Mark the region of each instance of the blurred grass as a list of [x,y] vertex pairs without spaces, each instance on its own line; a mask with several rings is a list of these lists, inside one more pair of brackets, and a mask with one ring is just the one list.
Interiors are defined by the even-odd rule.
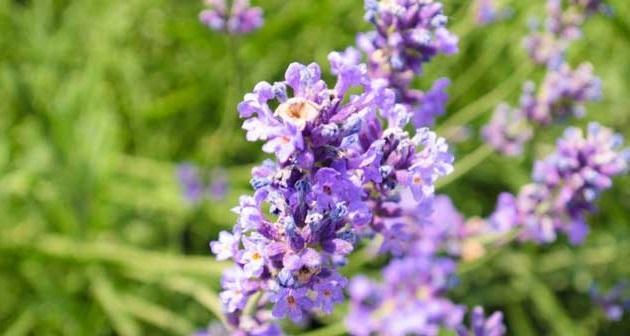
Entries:
[[[240,97],[260,80],[279,80],[291,61],[326,63],[326,54],[353,43],[355,33],[368,28],[362,21],[362,1],[306,1],[256,0],[267,11],[264,29],[233,40],[212,32],[198,24],[199,1],[155,0],[97,1],[45,0],[0,0],[0,213],[0,331],[10,335],[47,334],[92,335],[185,334],[215,318],[218,307],[216,292],[221,265],[209,256],[207,244],[220,230],[232,226],[235,216],[228,210],[237,203],[238,195],[248,192],[249,167],[262,159],[260,144],[245,143],[234,109]],[[581,334],[622,335],[630,332],[629,318],[617,324],[606,323],[589,302],[586,291],[593,281],[608,285],[630,274],[630,266],[625,262],[630,246],[630,179],[622,176],[600,202],[601,212],[591,218],[593,233],[584,247],[569,250],[565,241],[547,247],[515,246],[493,255],[462,277],[462,285],[452,295],[461,302],[505,310],[511,333],[518,335],[544,334],[573,335]],[[544,2],[510,1],[516,13],[511,20],[486,27],[474,27],[467,1],[445,0],[453,29],[461,38],[461,51],[457,56],[439,58],[427,68],[417,87],[427,88],[434,79],[447,75],[453,82],[448,113],[436,126],[440,133],[451,137],[460,125],[472,129],[471,139],[453,145],[461,169],[468,171],[442,188],[468,216],[489,214],[499,191],[516,189],[528,180],[532,160],[549,151],[562,126],[538,130],[537,142],[522,159],[508,159],[487,153],[483,160],[469,154],[484,150],[476,132],[499,101],[516,102],[524,79],[539,80],[545,72],[530,66],[520,46],[530,15],[542,14]],[[604,83],[604,100],[589,105],[587,119],[600,121],[630,137],[630,57],[630,2],[614,0],[614,17],[594,17],[585,27],[585,37],[571,48],[570,62],[591,61]],[[232,183],[227,199],[194,207],[183,202],[174,178],[175,164],[189,160],[205,167],[226,166]],[[343,328],[333,325],[318,334],[343,333]]]

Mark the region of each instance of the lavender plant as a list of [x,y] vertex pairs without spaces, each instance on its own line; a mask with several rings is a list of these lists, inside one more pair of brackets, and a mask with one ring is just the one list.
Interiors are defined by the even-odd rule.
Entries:
[[593,74],[593,66],[584,62],[574,69],[566,62],[565,53],[570,44],[581,36],[581,26],[586,18],[597,12],[604,11],[606,7],[599,1],[570,1],[567,5],[561,0],[549,0],[547,4],[547,18],[544,32],[534,31],[524,39],[524,45],[533,63],[547,66],[547,72],[537,92],[535,84],[530,81],[524,84],[519,106],[515,109],[504,103],[497,107],[489,123],[482,131],[483,137],[490,146],[502,154],[512,156],[521,154],[525,143],[529,141],[533,135],[533,128],[559,122],[573,116],[582,117],[585,113],[584,103],[601,99],[601,80]]
[[[572,127],[558,143],[557,152],[536,164],[532,184],[524,187],[518,195],[501,194],[496,211],[485,219],[465,219],[446,196],[434,196],[436,181],[454,170],[446,141],[427,128],[445,110],[447,79],[439,79],[426,93],[411,87],[413,79],[422,74],[422,65],[438,55],[456,53],[458,38],[447,30],[442,5],[436,1],[367,1],[365,19],[374,25],[374,31],[358,35],[356,47],[328,54],[331,72],[337,78],[333,86],[324,82],[319,64],[289,64],[282,82],[259,82],[238,106],[248,141],[263,141],[262,150],[275,157],[252,170],[253,195],[242,196],[234,211],[239,217],[231,232],[223,231],[210,248],[219,260],[232,260],[234,265],[223,273],[220,295],[229,332],[235,335],[282,335],[278,320],[286,317],[296,323],[304,323],[312,316],[332,313],[336,305],[345,301],[344,291],[347,287],[351,300],[346,326],[353,335],[437,335],[444,328],[462,335],[503,335],[506,331],[500,311],[486,318],[480,306],[472,310],[470,327],[465,326],[466,307],[450,300],[446,294],[455,284],[458,262],[480,258],[488,241],[502,245],[509,233],[517,232],[520,238],[546,242],[554,240],[558,231],[566,232],[575,244],[586,236],[585,214],[593,211],[596,196],[611,185],[611,178],[626,171],[629,156],[619,136],[596,124],[590,124],[587,137]],[[489,142],[506,153],[517,154],[531,135],[530,122],[544,123],[582,111],[581,103],[599,97],[600,85],[587,64],[574,71],[564,65],[551,69],[538,95],[528,85],[519,110],[503,105],[484,132]],[[390,258],[379,282],[360,275],[350,281],[339,272],[362,242],[378,245],[377,252]],[[586,11],[591,5],[579,3]],[[364,53],[367,64],[361,63]]]

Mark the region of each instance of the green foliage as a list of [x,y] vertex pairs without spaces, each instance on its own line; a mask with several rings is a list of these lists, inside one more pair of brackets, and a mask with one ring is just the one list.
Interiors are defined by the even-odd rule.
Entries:
[[[259,80],[279,80],[290,61],[326,63],[327,52],[352,44],[355,33],[368,28],[362,21],[362,1],[304,0],[253,0],[265,9],[266,24],[259,32],[232,39],[210,31],[196,21],[201,1],[150,0],[0,0],[0,237],[0,331],[8,335],[47,334],[96,335],[186,334],[216,318],[219,308],[217,293],[219,273],[224,266],[208,254],[207,242],[235,221],[229,209],[236,204],[238,195],[248,192],[249,168],[261,160],[260,145],[245,142],[235,110],[237,100]],[[452,295],[461,302],[505,310],[511,333],[519,335],[557,334],[578,335],[627,333],[630,328],[629,318],[617,324],[608,324],[589,302],[586,291],[594,281],[607,285],[629,275],[630,227],[630,178],[624,177],[600,200],[601,212],[591,219],[593,231],[585,247],[569,248],[565,241],[546,247],[519,245],[495,252],[462,270],[462,285]],[[461,36],[461,53],[432,63],[417,86],[425,88],[435,79],[444,75],[452,79],[451,102],[437,128],[441,134],[452,137],[468,126],[474,134],[500,100],[515,103],[524,80],[541,78],[542,71],[529,65],[520,44],[529,16],[543,11],[544,2],[510,1],[516,12],[511,20],[483,28],[473,25],[468,1],[446,0],[453,30]],[[604,100],[588,107],[588,118],[613,127],[630,139],[630,22],[630,3],[624,0],[611,1],[615,15],[595,17],[587,24],[584,38],[570,51],[571,62],[591,61],[604,83]],[[532,160],[547,152],[562,128],[538,129],[537,142],[522,159],[504,159],[485,150],[476,136],[454,146],[461,174],[443,182],[443,189],[467,215],[487,215],[501,190],[515,190],[528,180]],[[230,194],[224,200],[191,207],[182,200],[173,174],[176,163],[189,160],[206,167],[225,166],[231,179]],[[343,326],[334,324],[311,335],[343,334]],[[359,259],[349,273],[371,267]]]

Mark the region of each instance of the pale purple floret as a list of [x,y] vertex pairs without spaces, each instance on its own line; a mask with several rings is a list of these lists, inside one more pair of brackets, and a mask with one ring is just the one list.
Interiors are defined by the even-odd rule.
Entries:
[[239,241],[238,236],[222,230],[219,234],[219,239],[210,243],[212,253],[216,255],[217,260],[226,260],[233,257],[237,254],[239,245]]
[[198,170],[195,166],[185,163],[187,164],[182,164],[177,167],[177,175],[178,181],[183,191],[183,195],[186,200],[192,203],[195,203],[202,199],[205,187]]
[[313,308],[314,304],[312,300],[307,295],[307,290],[304,288],[290,289],[292,288],[282,288],[279,292],[272,311],[274,317],[281,318],[287,316],[294,322],[301,322],[305,316],[307,311]]
[[177,168],[177,179],[185,199],[189,202],[194,204],[199,202],[205,198],[209,198],[215,200],[220,200],[224,198],[228,192],[229,184],[226,173],[220,168],[214,169],[211,173],[209,179],[205,178],[203,179],[199,168],[189,163],[179,164]]
[[470,330],[462,325],[457,331],[458,336],[501,336],[506,334],[506,328],[503,322],[503,316],[502,312],[495,312],[486,318],[484,311],[482,307],[475,307],[470,314]]
[[532,130],[523,111],[519,109],[515,109],[506,104],[499,104],[495,110],[491,120],[483,129],[482,132],[484,139],[489,145],[502,154],[510,156],[520,155],[523,150],[523,146],[532,136]]
[[229,190],[229,183],[226,172],[222,169],[218,168],[211,171],[210,176],[210,180],[207,189],[209,197],[213,200],[221,200],[225,198]]
[[323,312],[328,314],[332,313],[335,304],[343,302],[345,298],[341,286],[333,282],[322,281],[314,286],[314,290],[316,293],[316,300],[315,304],[321,308]]
[[230,34],[245,34],[253,31],[261,27],[264,21],[262,9],[258,7],[250,7],[250,0],[232,0],[230,9],[224,0],[204,0],[209,9],[203,10],[199,15],[199,19],[203,24],[216,31],[223,32]]
[[628,292],[628,284],[626,280],[618,283],[607,292],[603,292],[599,287],[595,285],[590,288],[589,293],[592,301],[601,309],[608,320],[615,321],[620,321],[626,311],[630,310],[630,296]]
[[519,226],[519,217],[516,204],[516,200],[512,194],[505,192],[499,195],[495,211],[491,214],[487,220],[488,225],[493,231],[503,233],[507,232],[516,228]]

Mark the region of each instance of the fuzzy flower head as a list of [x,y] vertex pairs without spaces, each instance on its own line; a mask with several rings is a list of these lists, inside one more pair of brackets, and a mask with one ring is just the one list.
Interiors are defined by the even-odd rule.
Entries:
[[375,30],[357,36],[357,46],[367,55],[369,75],[371,79],[382,79],[394,90],[397,102],[405,105],[411,115],[415,127],[419,127],[432,125],[435,117],[443,113],[446,98],[445,90],[449,83],[446,79],[439,79],[430,91],[424,92],[410,88],[413,77],[422,74],[422,66],[440,54],[449,55],[458,52],[458,38],[447,30],[446,26],[448,19],[444,14],[442,5],[439,1],[413,0],[365,0],[366,20],[373,24]]
[[605,6],[601,0],[547,0],[547,15],[544,24],[544,29],[540,30],[537,23],[532,24],[532,31],[524,40],[524,46],[530,57],[535,63],[555,68],[563,63],[566,51],[571,43],[582,37],[582,26],[588,17],[598,12],[608,12],[607,6]]
[[367,18],[375,25],[375,31],[362,36],[359,45],[369,56],[370,71],[381,73],[385,77],[398,72],[400,73],[410,71],[417,74],[421,72],[422,64],[429,61],[438,54],[451,54],[457,52],[457,38],[446,29],[447,18],[444,14],[442,5],[439,1],[411,0],[390,0],[376,1],[366,0],[366,6],[368,13]]
[[568,206],[575,211],[584,210],[592,210],[593,202],[601,192],[612,186],[612,178],[627,171],[630,151],[622,148],[623,144],[622,136],[596,123],[589,123],[586,135],[578,128],[568,128],[557,144],[556,151],[545,159],[536,164],[533,175],[534,181],[553,189],[559,189],[559,201]]
[[448,288],[451,275],[454,270],[454,263],[446,259],[404,258],[392,261],[383,272],[384,278],[382,283],[377,283],[362,277],[354,278],[350,287],[351,301],[350,312],[346,320],[346,325],[350,333],[354,335],[384,335],[391,336],[418,335],[438,335],[441,328],[453,330],[461,324],[465,310],[440,295]]
[[203,10],[199,15],[199,20],[205,25],[213,30],[230,34],[245,34],[253,31],[261,27],[263,23],[263,13],[261,8],[257,7],[251,7],[249,0],[233,0],[229,9],[226,0],[204,0],[209,9]]
[[630,150],[622,148],[623,137],[596,123],[590,123],[585,134],[578,128],[568,128],[557,144],[555,152],[535,164],[532,183],[522,188],[514,201],[505,201],[501,206],[507,222],[517,221],[524,227],[523,238],[544,242],[551,242],[555,240],[559,231],[568,234],[570,241],[575,244],[581,243],[589,232],[584,216],[596,210],[595,202],[601,193],[612,186],[612,178],[626,172],[630,161]]
[[564,119],[570,116],[575,116],[582,117],[585,113],[584,103],[599,100],[601,97],[601,80],[593,74],[593,68],[589,63],[585,63],[572,70],[566,63],[557,69],[548,72],[537,94],[534,93],[533,86],[526,85],[521,99],[522,108],[529,119],[537,123],[545,124]]
[[521,154],[523,149],[523,144],[527,142],[532,136],[532,131],[531,127],[527,121],[526,117],[520,109],[515,109],[506,104],[500,104],[495,110],[491,120],[483,129],[482,133],[485,141],[496,150],[506,155],[512,156]]
[[[428,216],[430,211],[417,205],[432,200],[436,180],[452,171],[453,158],[444,139],[427,129],[419,129],[412,133],[405,130],[411,120],[408,111],[395,103],[394,94],[382,80],[368,80],[367,66],[359,63],[356,49],[330,53],[329,60],[337,82],[330,86],[322,79],[321,68],[316,64],[291,64],[286,71],[284,81],[273,83],[261,82],[255,86],[253,92],[246,94],[238,107],[248,141],[264,141],[262,149],[275,157],[252,170],[253,195],[241,197],[239,206],[233,210],[239,217],[232,233],[221,233],[218,241],[210,244],[219,259],[232,259],[236,265],[238,276],[227,278],[223,285],[224,311],[237,317],[232,325],[235,330],[247,329],[242,311],[244,303],[256,292],[263,293],[256,309],[268,312],[272,318],[289,318],[298,323],[314,312],[331,313],[336,305],[342,301],[347,280],[338,273],[360,238],[382,236],[385,244],[393,245],[395,227],[388,224],[403,216],[398,205],[402,193],[410,194],[409,201]],[[392,212],[378,211],[390,207]]]

